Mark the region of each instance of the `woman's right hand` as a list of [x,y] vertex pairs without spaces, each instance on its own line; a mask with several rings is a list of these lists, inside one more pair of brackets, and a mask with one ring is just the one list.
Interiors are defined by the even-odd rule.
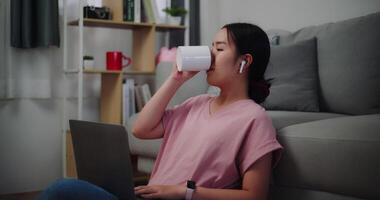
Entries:
[[179,72],[175,62],[173,65],[172,71],[169,77],[161,86],[158,91],[157,91],[143,108],[135,122],[132,129],[133,134],[138,138],[143,139],[155,139],[163,137],[164,130],[163,126],[161,122],[163,116],[166,108],[169,102],[176,92],[181,85],[199,72],[193,71]]
[[200,71],[178,71],[176,63],[174,61],[172,68],[172,70],[170,78],[174,78],[173,79],[182,83],[183,83],[190,79],[198,73]]

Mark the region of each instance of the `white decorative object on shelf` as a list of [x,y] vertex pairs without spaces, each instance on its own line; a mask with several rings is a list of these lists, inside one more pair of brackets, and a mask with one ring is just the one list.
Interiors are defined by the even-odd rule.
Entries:
[[93,56],[85,55],[83,58],[83,69],[93,69],[94,67],[94,60]]
[[175,25],[180,25],[181,21],[181,16],[176,17],[172,16],[168,16],[168,24]]
[[162,10],[162,11],[168,15],[168,24],[175,25],[180,25],[181,19],[182,16],[186,16],[187,12],[188,12],[186,8],[180,7],[167,7]]
[[83,68],[86,69],[94,69],[94,60],[84,60],[83,63]]

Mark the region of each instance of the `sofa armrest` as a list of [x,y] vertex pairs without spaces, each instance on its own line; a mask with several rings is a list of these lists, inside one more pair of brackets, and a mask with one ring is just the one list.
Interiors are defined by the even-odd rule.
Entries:
[[131,153],[133,154],[142,156],[147,157],[154,158],[156,157],[163,139],[155,139],[145,140],[139,139],[134,136],[132,132],[133,123],[134,123],[139,113],[135,113],[137,114],[132,115],[127,122],[126,128],[127,128],[129,144]]
[[365,199],[380,199],[380,194],[377,189],[380,184],[380,161],[379,157],[380,147],[380,114],[370,115],[342,117],[316,121],[289,126],[282,129],[278,132],[280,142],[284,147],[284,152],[283,157],[276,169],[274,173],[274,184],[281,186],[296,187],[336,193],[346,195],[359,197]]

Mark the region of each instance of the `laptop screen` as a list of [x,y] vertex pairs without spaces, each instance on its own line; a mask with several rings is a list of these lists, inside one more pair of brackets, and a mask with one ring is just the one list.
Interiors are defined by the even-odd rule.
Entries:
[[133,169],[131,164],[129,146],[127,133],[124,126],[76,120],[69,120],[70,127],[77,170],[78,178],[89,182],[101,187],[102,188],[122,199],[136,199],[134,192],[134,188],[132,170]]

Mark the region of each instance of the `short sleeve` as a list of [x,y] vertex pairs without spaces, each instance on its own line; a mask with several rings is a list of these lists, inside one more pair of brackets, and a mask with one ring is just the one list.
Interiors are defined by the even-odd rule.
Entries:
[[276,132],[274,127],[273,127],[271,119],[264,113],[262,116],[253,120],[251,125],[247,131],[247,134],[241,148],[239,152],[238,159],[240,174],[244,174],[255,162],[265,155],[270,152],[274,152],[272,166],[274,167],[280,158],[282,150],[282,146],[279,143],[276,138]]

